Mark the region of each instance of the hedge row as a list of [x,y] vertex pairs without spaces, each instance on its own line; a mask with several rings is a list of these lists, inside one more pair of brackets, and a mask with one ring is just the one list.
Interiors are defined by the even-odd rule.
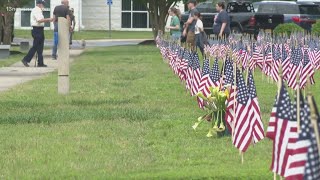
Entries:
[[[273,30],[274,34],[283,34],[287,33],[289,35],[294,32],[304,32],[304,29],[297,25],[298,24],[292,23],[284,23],[286,24],[281,24],[279,25]],[[315,35],[320,35],[320,20],[319,20],[314,24],[312,26],[311,33]]]

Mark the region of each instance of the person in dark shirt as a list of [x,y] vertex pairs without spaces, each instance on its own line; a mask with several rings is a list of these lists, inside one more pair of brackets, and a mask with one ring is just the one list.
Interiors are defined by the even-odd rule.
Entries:
[[58,37],[58,19],[59,17],[63,17],[67,19],[69,22],[70,25],[69,5],[69,1],[67,0],[62,0],[61,3],[62,4],[55,7],[53,12],[54,24],[54,42],[52,52],[52,59],[55,60],[57,59],[57,55]]
[[70,17],[70,24],[71,22],[70,27],[70,40],[69,44],[72,45],[72,38],[74,31],[76,23],[74,13],[74,9],[72,8],[71,7],[69,15]]
[[216,4],[216,8],[217,12],[219,12],[214,19],[213,32],[214,34],[220,38],[226,38],[229,36],[230,32],[230,18],[228,14],[225,10],[225,6],[224,2],[220,2]]
[[195,45],[195,26],[197,21],[194,16],[195,13],[198,13],[198,11],[195,6],[196,6],[197,2],[196,0],[189,0],[188,3],[188,7],[190,11],[189,12],[189,17],[187,21],[184,25],[184,27],[183,36],[186,37],[186,43],[190,45],[192,50],[196,50],[194,49]]

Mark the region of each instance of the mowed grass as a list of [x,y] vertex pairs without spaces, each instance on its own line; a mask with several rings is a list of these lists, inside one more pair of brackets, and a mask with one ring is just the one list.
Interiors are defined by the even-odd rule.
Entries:
[[[209,124],[203,124],[195,131],[191,128],[197,118],[204,113],[198,109],[195,99],[186,94],[185,88],[162,60],[157,49],[152,46],[124,46],[89,50],[79,57],[72,66],[71,73],[71,93],[67,96],[57,96],[57,75],[53,73],[44,78],[15,88],[9,92],[0,94],[0,177],[5,179],[180,179],[270,179],[274,176],[269,170],[272,151],[272,142],[267,139],[250,148],[244,156],[244,164],[242,165],[238,150],[231,144],[231,137],[216,138],[206,138]],[[276,85],[268,83],[262,79],[261,74],[255,73],[256,83],[265,126],[270,113],[276,92]],[[311,89],[319,91],[319,83]],[[319,81],[318,73],[315,80]],[[318,95],[316,102],[320,103]]]
[[19,49],[15,47],[11,47],[10,52],[11,50],[10,54],[11,53],[9,57],[1,59],[0,60],[0,67],[6,67],[11,65],[15,63],[16,62],[21,61],[22,59],[26,54],[27,53],[23,53],[18,50]]
[[[150,31],[112,31],[111,34],[111,39],[153,39],[153,33]],[[83,39],[88,40],[109,39],[110,39],[109,35],[109,31],[104,30],[87,30],[85,31],[75,32],[73,36],[74,41],[75,40],[79,40]],[[15,29],[14,34],[16,38],[32,38],[31,34],[31,30],[23,30]],[[45,30],[45,38],[48,39],[53,39],[53,30]]]

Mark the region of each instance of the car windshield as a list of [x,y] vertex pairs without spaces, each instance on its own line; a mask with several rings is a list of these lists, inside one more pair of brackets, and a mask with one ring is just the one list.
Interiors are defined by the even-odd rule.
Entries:
[[254,11],[257,12],[258,12],[259,6],[261,4],[257,3],[253,3]]
[[215,13],[216,11],[216,10],[212,2],[201,2],[203,3],[199,3],[196,7],[200,13]]
[[227,7],[227,11],[231,13],[240,12],[254,12],[254,10],[251,4],[252,3],[242,3],[232,2],[230,3],[229,3]]
[[301,5],[299,6],[300,12],[301,14],[305,14],[316,15],[320,15],[320,10],[319,6],[302,5]]

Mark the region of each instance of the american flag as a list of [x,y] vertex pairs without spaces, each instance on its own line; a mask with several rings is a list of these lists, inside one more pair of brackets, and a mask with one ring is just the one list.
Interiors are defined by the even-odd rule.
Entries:
[[264,57],[263,72],[268,76],[272,75],[271,74],[271,69],[273,68],[271,68],[273,60],[272,62],[272,53],[270,45],[267,45],[265,51]]
[[256,43],[253,43],[252,50],[252,58],[250,59],[249,66],[249,70],[253,71],[256,68],[257,64],[260,60],[260,50]]
[[288,157],[289,153],[287,147],[289,142],[296,138],[297,127],[297,123],[292,117],[293,112],[292,111],[291,101],[287,90],[283,82],[282,84],[277,104],[277,110],[275,115],[276,121],[275,127],[275,131],[273,143],[273,151],[271,169],[274,173],[284,176],[287,165]]
[[316,58],[315,53],[316,55],[315,47],[312,45],[314,44],[310,45],[309,46],[308,53],[311,63],[314,68],[316,67]]
[[[305,164],[307,160],[308,147],[311,145],[310,136],[310,132],[309,134],[311,121],[310,120],[310,108],[308,104],[303,102],[303,99],[301,99],[300,107],[301,106],[300,112],[301,132],[299,132],[298,137],[295,142],[288,144],[288,147],[293,151],[289,152],[288,167],[285,173],[286,180],[287,179],[292,180],[299,179],[303,179],[304,172],[305,168]],[[296,117],[297,110],[295,107],[294,111],[294,115],[296,119]],[[303,97],[300,93],[300,98],[304,98]]]
[[259,105],[257,96],[256,89],[253,76],[251,72],[252,71],[249,71],[248,80],[248,90],[249,96],[251,99],[251,107],[249,112],[251,119],[252,126],[253,136],[254,143],[256,143],[263,139],[264,137],[264,130],[262,121],[261,116],[260,106]]
[[316,48],[314,51],[315,65],[317,67],[314,67],[318,70],[320,67],[320,52],[319,48]]
[[198,91],[201,79],[201,71],[200,66],[199,57],[197,53],[193,53],[195,54],[194,57],[193,62],[194,60],[193,65],[193,74],[192,89],[191,94],[192,96],[196,95],[199,91]]
[[[210,93],[210,87],[214,86],[214,82],[213,84],[211,77],[210,79],[210,63],[209,59],[205,59],[203,63],[203,66],[202,75],[199,87],[199,92],[202,92],[205,97],[207,97]],[[204,103],[202,99],[198,97],[199,107],[202,108],[203,108],[203,103]]]
[[225,77],[224,81],[225,85],[230,84],[230,85],[233,84],[234,79],[233,72],[233,63],[231,59],[229,58],[228,58],[225,63],[225,68],[224,66],[225,70],[224,71]]
[[234,112],[235,104],[235,97],[236,93],[234,84],[233,67],[233,62],[229,59],[226,60],[225,68],[225,72],[224,70],[225,75],[225,79],[224,81],[225,85],[231,85],[229,95],[229,97],[227,101],[227,104],[225,116],[225,121],[227,122],[227,126],[229,130],[229,132],[232,132],[233,122],[235,114]]
[[[320,179],[320,160],[316,137],[315,131],[316,130],[312,128],[310,129],[311,139],[311,146],[309,146],[308,151],[307,160],[306,164],[305,171],[304,179],[309,179],[316,180]],[[317,121],[318,131],[320,128],[320,118],[319,114],[315,101],[314,97],[312,97],[312,102],[316,110],[316,116],[318,117]]]
[[274,104],[272,110],[269,121],[267,129],[266,137],[267,137],[272,140],[274,140],[275,136],[276,119],[277,105],[277,96],[276,96]]
[[191,91],[190,92],[190,93],[192,92],[193,76],[193,65],[194,59],[193,54],[192,52],[188,52],[187,55],[188,55],[187,60],[188,58],[188,66],[186,80],[186,89]]
[[257,50],[259,53],[258,60],[257,58],[257,63],[256,63],[259,68],[263,71],[264,69],[264,50],[263,46],[259,45],[261,46],[257,46]]
[[310,79],[310,83],[312,84],[316,83],[314,82],[314,78],[313,76],[315,72],[314,71],[313,65],[311,63],[309,56],[309,54],[307,48],[304,52],[303,65],[301,74],[300,83],[300,88],[304,88],[305,87],[307,83],[307,79],[309,78]]
[[218,59],[216,58],[210,73],[210,77],[213,83],[214,88],[215,87],[219,87],[220,83],[220,75],[219,68]]
[[248,95],[248,91],[243,77],[239,69],[236,70],[237,81],[237,85],[238,91],[236,97],[237,104],[235,110],[235,116],[233,134],[233,143],[241,152],[245,152],[248,148],[252,140],[252,129],[250,125],[251,123],[251,119],[249,115],[250,110],[251,106],[251,100]]
[[188,56],[189,58],[188,51],[185,49],[183,49],[181,61],[179,67],[178,76],[180,77],[181,81],[185,81],[186,79],[188,67]]
[[272,67],[271,74],[272,77],[275,82],[278,82],[280,78],[279,73],[280,62],[281,56],[280,50],[277,45],[274,45],[272,55],[273,53],[273,63]]
[[282,44],[282,54],[281,61],[282,59],[281,63],[282,69],[283,79],[286,80],[287,80],[290,72],[291,67],[290,64],[290,57],[289,57],[284,44]]
[[243,69],[247,69],[248,64],[250,59],[251,59],[251,56],[247,49],[248,48],[245,48],[242,53],[242,67]]
[[300,72],[302,56],[301,48],[299,47],[294,49],[293,50],[291,57],[292,58],[291,65],[291,69],[290,73],[288,77],[288,86],[296,90],[298,87],[297,81],[296,81],[298,73]]

